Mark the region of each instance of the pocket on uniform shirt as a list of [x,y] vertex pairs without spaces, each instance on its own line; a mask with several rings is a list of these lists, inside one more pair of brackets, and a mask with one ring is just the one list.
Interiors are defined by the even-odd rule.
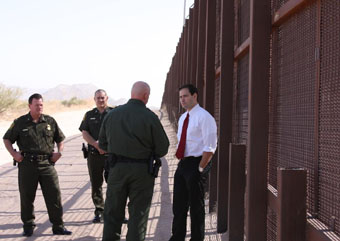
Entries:
[[94,127],[96,127],[98,125],[99,121],[96,119],[90,119],[89,124],[89,126]]
[[54,138],[53,138],[54,136],[52,131],[47,131],[47,129],[44,133],[45,139],[46,139],[46,143],[50,145],[51,148],[51,145],[53,149],[54,145]]
[[22,129],[20,133],[20,139],[21,137],[25,145],[30,145],[28,144],[32,141],[31,140],[29,132],[29,129]]
[[53,132],[51,131],[45,131],[44,135],[45,133],[45,137],[49,138],[53,138]]

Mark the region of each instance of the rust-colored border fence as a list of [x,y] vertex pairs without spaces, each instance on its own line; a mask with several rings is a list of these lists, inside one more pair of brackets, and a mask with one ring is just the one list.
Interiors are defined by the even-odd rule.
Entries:
[[178,88],[185,83],[194,83],[199,88],[199,103],[215,117],[218,127],[219,145],[213,160],[214,164],[210,174],[209,187],[209,210],[217,212],[217,231],[221,233],[225,232],[229,240],[264,241],[262,240],[313,241],[339,240],[340,230],[340,0],[195,0],[184,26],[167,76],[162,103],[162,107],[166,109],[175,129],[179,116],[183,111],[178,100]]

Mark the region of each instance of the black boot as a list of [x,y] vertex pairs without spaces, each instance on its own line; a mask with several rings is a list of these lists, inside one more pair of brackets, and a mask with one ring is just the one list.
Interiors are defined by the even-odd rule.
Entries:
[[54,229],[52,230],[54,235],[71,235],[72,233],[73,232],[69,231],[64,227],[56,229]]

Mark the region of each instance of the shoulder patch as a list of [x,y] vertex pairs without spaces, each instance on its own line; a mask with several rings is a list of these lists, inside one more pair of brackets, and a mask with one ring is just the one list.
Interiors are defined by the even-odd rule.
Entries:
[[15,126],[15,122],[13,122],[9,128],[10,129],[11,129]]

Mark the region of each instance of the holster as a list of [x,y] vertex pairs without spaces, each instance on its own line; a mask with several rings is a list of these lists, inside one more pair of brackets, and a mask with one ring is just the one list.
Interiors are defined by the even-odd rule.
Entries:
[[[16,166],[17,165],[17,161],[13,158],[13,166]],[[13,150],[16,151],[16,149]]]
[[84,159],[87,159],[88,155],[88,150],[85,144],[86,143],[82,143],[82,150]]
[[88,153],[90,153],[92,155],[100,155],[99,151],[93,146],[92,145],[88,145]]
[[104,171],[104,178],[107,184],[110,168],[114,167],[117,161],[117,158],[115,154],[111,153],[109,153],[107,159],[105,160]]
[[115,154],[111,153],[110,154],[109,152],[108,157],[107,159],[109,168],[110,168],[114,167],[117,162],[117,156]]
[[157,177],[158,177],[159,170],[161,166],[162,165],[161,160],[160,158],[156,157],[153,155],[151,155],[151,156],[148,163],[148,173],[152,176],[156,178]]

